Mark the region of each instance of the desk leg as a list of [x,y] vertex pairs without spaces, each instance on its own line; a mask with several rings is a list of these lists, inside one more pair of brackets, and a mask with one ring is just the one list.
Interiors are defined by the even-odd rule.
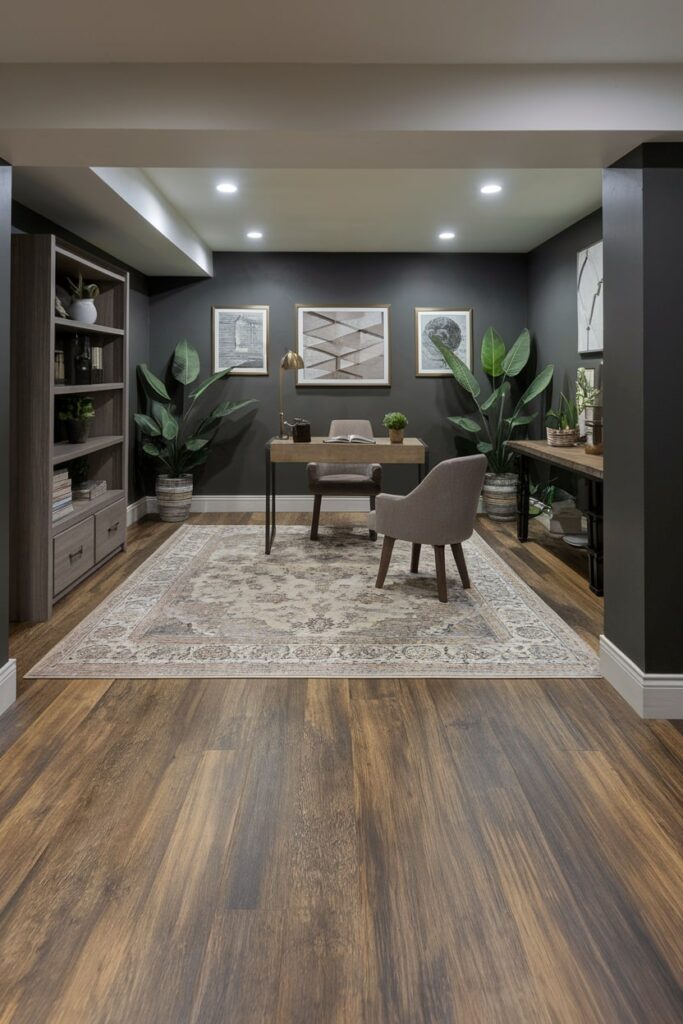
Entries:
[[276,486],[275,465],[271,459],[270,447],[267,445],[265,456],[266,482],[265,503],[265,554],[270,555],[273,540],[276,532],[276,499],[275,490]]
[[529,486],[529,460],[524,456],[520,456],[520,475],[518,493],[517,526],[517,533],[519,542],[526,542],[528,539],[529,515],[529,499],[530,495]]
[[418,463],[417,465],[418,485],[422,480],[429,472],[429,449],[425,444],[424,460],[423,464]]
[[588,539],[589,582],[590,589],[599,596],[603,595],[603,486],[602,481],[588,479],[588,507],[587,511]]

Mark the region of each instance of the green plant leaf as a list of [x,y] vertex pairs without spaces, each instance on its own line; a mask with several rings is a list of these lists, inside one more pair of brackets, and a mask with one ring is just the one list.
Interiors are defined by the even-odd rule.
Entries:
[[256,400],[250,399],[251,400],[235,401],[227,400],[221,403],[213,409],[209,415],[208,420],[214,420],[222,418],[235,412],[240,409],[248,406],[254,404]]
[[505,422],[507,424],[512,428],[519,426],[527,425],[537,418],[537,413],[529,415],[515,416],[506,419]]
[[147,454],[153,457],[159,457],[161,453],[160,449],[156,445],[151,442],[145,442],[142,447],[143,451]]
[[232,368],[226,368],[215,373],[206,379],[196,388],[191,392],[189,397],[192,399],[198,399],[212,385],[219,380],[228,376],[232,372]]
[[528,387],[520,399],[520,404],[527,404],[539,396],[548,386],[552,380],[554,369],[553,365],[549,364],[541,371]]
[[151,408],[152,414],[160,428],[162,436],[167,440],[172,440],[176,438],[178,434],[179,427],[177,419],[170,413],[167,407],[158,402],[151,402]]
[[466,365],[458,356],[445,346],[441,340],[436,336],[430,336],[430,339],[444,359],[452,373],[457,383],[466,391],[475,398],[479,395],[481,389],[479,383]]
[[462,416],[455,416],[448,419],[457,426],[470,433],[478,433],[481,429],[480,425],[470,418]]
[[200,369],[200,363],[199,356],[195,348],[188,343],[187,340],[182,340],[176,345],[173,356],[171,371],[175,380],[184,385],[190,384],[196,380],[199,375]]
[[193,452],[198,451],[203,448],[209,443],[207,439],[196,437],[192,437],[185,443],[185,447],[188,451]]
[[524,329],[502,361],[502,370],[505,375],[509,377],[517,376],[526,365],[530,356],[531,339],[528,329]]
[[138,365],[138,370],[143,382],[143,386],[147,393],[151,397],[169,402],[171,400],[165,385],[162,381],[151,372],[145,363]]
[[500,336],[493,327],[489,327],[486,331],[482,340],[481,351],[481,359],[482,367],[487,374],[492,377],[498,377],[502,375],[502,366],[506,353],[504,342]]
[[477,445],[477,449],[480,453],[487,454],[493,451],[493,445],[488,442],[480,441]]
[[134,416],[134,420],[142,432],[150,436],[158,436],[161,432],[156,422],[149,416],[137,413]]

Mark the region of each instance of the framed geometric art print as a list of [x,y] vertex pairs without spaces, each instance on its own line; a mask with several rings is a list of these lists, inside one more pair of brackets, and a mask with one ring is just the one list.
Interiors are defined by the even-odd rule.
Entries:
[[360,386],[388,386],[390,382],[389,351],[389,306],[310,306],[298,305],[297,310],[297,334],[298,352],[304,362],[304,367],[298,371],[297,386],[355,387]]

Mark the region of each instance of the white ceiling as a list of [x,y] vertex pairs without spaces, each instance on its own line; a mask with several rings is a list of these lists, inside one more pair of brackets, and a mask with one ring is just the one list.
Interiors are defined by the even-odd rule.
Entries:
[[[450,170],[285,169],[229,170],[147,168],[145,172],[159,191],[211,250],[332,251],[400,251],[525,252],[598,207],[601,201],[601,173],[596,169]],[[493,196],[481,196],[478,186],[491,179],[503,184],[503,192]],[[233,181],[239,188],[238,194],[220,195],[214,186],[221,180]],[[446,243],[437,240],[438,231],[450,228],[456,231],[456,240]],[[253,243],[244,237],[249,229],[262,229],[264,240]]]
[[127,0],[93,6],[90,0],[26,0],[4,6],[0,41],[0,61],[38,61],[173,61],[351,63],[436,63],[677,62],[683,60],[683,4],[678,0],[539,0],[346,0],[345,4],[315,0],[262,0],[258,3],[231,3],[224,0],[196,0],[189,8],[185,0],[159,2]]

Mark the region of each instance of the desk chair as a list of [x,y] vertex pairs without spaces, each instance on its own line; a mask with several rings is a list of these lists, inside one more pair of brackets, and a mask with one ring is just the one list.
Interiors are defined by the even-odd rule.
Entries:
[[[382,482],[382,467],[378,464],[347,464],[309,463],[307,467],[308,489],[314,496],[314,505],[310,536],[311,540],[317,540],[322,498],[326,496],[369,496],[371,512],[375,507],[375,498],[381,492]],[[369,420],[343,420],[339,419],[331,422],[328,437],[355,434],[371,438],[375,437]],[[376,540],[377,534],[372,526],[369,532],[370,540]],[[364,446],[358,443],[358,449],[363,450]]]

